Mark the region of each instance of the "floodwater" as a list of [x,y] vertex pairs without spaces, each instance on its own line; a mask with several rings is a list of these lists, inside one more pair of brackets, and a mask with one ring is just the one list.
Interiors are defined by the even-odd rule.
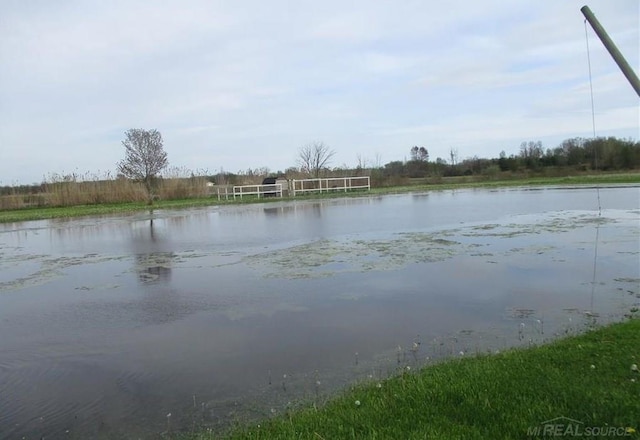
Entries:
[[462,356],[540,343],[633,314],[640,302],[640,187],[465,190],[299,202],[282,202],[173,211],[159,210],[131,215],[30,222],[0,225],[0,438],[157,438],[168,432],[204,426],[219,430],[230,424],[275,415],[304,402],[323,400],[334,391],[356,381],[377,381],[405,367],[428,364],[448,356]]

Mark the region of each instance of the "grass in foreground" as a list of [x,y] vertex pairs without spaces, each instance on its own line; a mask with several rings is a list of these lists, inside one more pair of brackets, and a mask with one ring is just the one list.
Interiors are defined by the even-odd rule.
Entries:
[[[557,341],[549,345],[525,350],[512,350],[497,355],[458,359],[426,368],[418,372],[406,371],[399,376],[380,382],[357,386],[318,409],[313,406],[263,422],[258,426],[236,430],[227,438],[234,439],[515,439],[544,437],[545,430],[557,429],[566,434],[571,428],[589,438],[588,434],[605,433],[605,437],[640,438],[640,374],[634,366],[640,363],[640,319],[634,319],[579,336]],[[200,440],[216,438],[212,432],[187,435],[185,439]]]
[[[624,184],[640,184],[640,173],[626,173],[624,174],[609,174],[587,175],[560,177],[537,177],[521,179],[470,181],[462,180],[440,183],[425,183],[403,186],[373,188],[368,192],[356,191],[346,193],[342,192],[315,194],[295,197],[295,200],[302,200],[345,197],[357,197],[422,191],[443,190],[470,188],[487,188],[529,186]],[[12,210],[0,210],[0,223],[6,223],[57,218],[67,218],[98,215],[128,213],[152,209],[175,209],[205,206],[263,202],[274,202],[284,200],[279,198],[262,198],[258,199],[247,197],[240,199],[219,200],[215,197],[175,200],[160,200],[151,207],[144,202],[134,202],[107,204],[83,205],[64,207],[27,208]],[[286,201],[294,198],[285,198]]]

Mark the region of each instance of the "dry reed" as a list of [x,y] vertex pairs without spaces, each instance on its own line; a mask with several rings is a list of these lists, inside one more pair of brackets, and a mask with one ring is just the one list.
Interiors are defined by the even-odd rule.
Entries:
[[[41,185],[22,190],[16,189],[7,194],[0,196],[0,209],[6,210],[36,207],[61,207],[81,205],[110,204],[147,201],[148,197],[143,183],[119,177],[113,177],[109,172],[102,175],[88,173],[81,175],[74,173],[65,175],[53,174],[49,175]],[[185,171],[179,173],[175,171],[172,175],[158,179],[155,193],[158,198],[165,200],[205,197],[209,196],[208,181],[206,177],[192,175],[184,178]]]

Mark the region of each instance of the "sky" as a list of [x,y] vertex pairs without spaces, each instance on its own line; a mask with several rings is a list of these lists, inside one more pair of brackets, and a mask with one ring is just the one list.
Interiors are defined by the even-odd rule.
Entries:
[[[448,159],[451,149],[457,150],[459,159],[517,154],[522,141],[541,140],[544,148],[554,148],[565,138],[593,136],[588,58],[584,19],[580,11],[586,0],[380,1],[145,0],[0,0],[0,185],[35,184],[55,174],[114,175],[116,163],[124,157],[123,134],[130,128],[159,129],[173,172],[218,173],[264,168],[276,171],[296,166],[300,147],[320,141],[335,151],[331,166],[356,166],[359,159],[373,166],[408,158],[411,146],[425,146],[433,159]],[[592,71],[596,135],[640,139],[639,99],[590,27],[587,32]],[[640,71],[640,2],[636,0],[592,0],[587,3],[635,71]]]

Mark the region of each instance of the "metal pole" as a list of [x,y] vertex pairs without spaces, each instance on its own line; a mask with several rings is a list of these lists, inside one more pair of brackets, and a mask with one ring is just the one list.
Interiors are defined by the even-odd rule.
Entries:
[[614,60],[638,95],[640,98],[640,81],[635,73],[624,57],[610,38],[607,33],[588,6],[584,5],[581,9],[581,11],[596,33]]

